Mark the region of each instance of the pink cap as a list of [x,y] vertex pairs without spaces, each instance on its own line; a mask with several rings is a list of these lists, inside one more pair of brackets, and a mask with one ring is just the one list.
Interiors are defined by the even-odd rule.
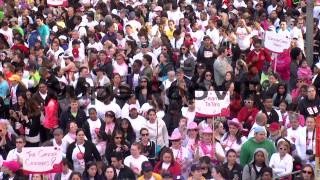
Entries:
[[173,131],[170,138],[168,139],[171,140],[180,140],[182,137],[180,132],[178,131]]
[[193,122],[190,122],[187,127],[188,130],[193,129],[198,129],[198,127],[197,123]]
[[10,171],[14,172],[14,173],[20,169],[21,165],[16,161],[4,161],[2,166],[5,167],[7,167]]
[[233,118],[232,120],[228,120],[228,127],[229,125],[233,125],[237,127],[238,127],[238,129],[242,130],[242,125],[237,118]]
[[213,130],[209,127],[205,127],[202,131],[202,133],[209,133],[207,134],[212,133],[213,133]]

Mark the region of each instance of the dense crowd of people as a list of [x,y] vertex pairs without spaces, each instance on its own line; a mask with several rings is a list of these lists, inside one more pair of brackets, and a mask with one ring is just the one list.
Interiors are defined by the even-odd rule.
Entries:
[[[311,180],[315,179],[316,119],[320,112],[320,24],[320,6],[314,7],[313,42],[313,59],[306,59],[306,0],[180,0],[176,1],[162,0],[34,0],[0,0],[0,141],[1,179],[18,180],[22,179],[43,180],[133,180],[202,180],[206,179],[223,180],[270,180],[274,178]],[[62,150],[62,173],[42,173],[27,175],[23,173],[23,147],[53,146]],[[197,117],[195,105],[195,93],[197,91],[227,91],[230,95],[229,116]],[[264,47],[265,35],[269,30],[291,40],[289,48],[280,53],[272,52]]]

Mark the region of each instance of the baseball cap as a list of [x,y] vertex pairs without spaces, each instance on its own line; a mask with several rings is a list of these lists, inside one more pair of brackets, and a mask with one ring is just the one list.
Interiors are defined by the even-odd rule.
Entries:
[[272,122],[269,127],[269,131],[275,131],[280,130],[280,126],[279,123],[275,122]]
[[153,170],[153,166],[152,165],[149,161],[144,161],[146,162],[143,162],[141,166],[141,170],[144,172],[149,172]]

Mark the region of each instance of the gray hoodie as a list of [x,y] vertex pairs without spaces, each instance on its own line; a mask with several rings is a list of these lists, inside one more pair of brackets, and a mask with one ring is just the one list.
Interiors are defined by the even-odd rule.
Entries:
[[[261,178],[262,177],[257,177],[257,176],[254,166],[254,158],[257,152],[262,152],[264,154],[265,160],[265,165],[268,166],[269,162],[268,155],[267,151],[263,148],[257,148],[254,153],[253,156],[252,161],[248,164],[244,166],[242,177],[242,180],[260,180]],[[261,172],[261,169],[260,170]]]

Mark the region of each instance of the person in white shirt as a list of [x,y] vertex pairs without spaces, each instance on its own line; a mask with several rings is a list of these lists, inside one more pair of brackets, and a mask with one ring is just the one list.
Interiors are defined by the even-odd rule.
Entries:
[[149,109],[147,114],[148,116],[148,120],[146,123],[146,127],[149,131],[150,139],[155,142],[156,142],[156,146],[158,146],[161,148],[165,146],[169,147],[169,143],[168,139],[169,137],[167,128],[165,122],[161,119],[157,118],[156,111],[155,109]]
[[101,125],[103,124],[102,120],[98,118],[96,109],[95,108],[91,108],[87,111],[89,111],[89,117],[85,123],[84,122],[83,128],[85,131],[86,136],[91,136],[87,138],[93,143],[96,144],[98,144],[99,139],[98,137]]
[[9,26],[8,22],[4,21],[2,22],[2,26],[0,30],[0,33],[4,35],[10,47],[13,45],[13,34],[12,30]]
[[87,36],[86,24],[83,22],[82,21],[82,17],[77,15],[75,16],[74,17],[74,24],[76,24],[75,29],[74,27],[74,31],[78,31],[80,35],[80,38],[82,38],[86,36]]
[[306,126],[300,130],[299,138],[296,141],[295,146],[296,144],[296,150],[298,155],[304,163],[309,163],[314,165],[315,163],[313,156],[314,157],[316,146],[315,124],[315,118],[311,117],[307,117],[306,122]]
[[239,26],[236,31],[237,39],[237,41],[241,50],[244,51],[250,48],[250,44],[251,44],[250,40],[251,36],[251,28],[247,26],[245,20],[241,18]]
[[129,116],[127,118],[130,122],[136,135],[136,140],[138,141],[140,138],[140,132],[141,128],[145,128],[146,126],[146,119],[138,114],[138,106],[136,104],[132,104],[130,105],[129,106]]
[[126,157],[124,160],[124,165],[125,165],[131,168],[132,171],[137,175],[139,175],[141,172],[141,166],[144,161],[148,161],[148,158],[146,156],[142,155],[141,154],[141,145],[138,143],[133,143],[131,146],[130,153],[131,151],[131,155]]
[[277,33],[282,36],[287,38],[291,38],[291,34],[289,30],[287,29],[287,25],[286,21],[282,20],[280,22],[280,28]]
[[195,109],[195,101],[194,99],[190,99],[188,102],[188,107],[182,107],[181,112],[182,112],[182,116],[187,118],[187,124],[188,124],[194,121],[195,115],[196,114]]
[[291,143],[295,144],[300,135],[300,133],[303,128],[303,127],[300,126],[299,121],[299,115],[295,113],[292,113],[288,115],[288,120],[289,118],[291,127],[287,129],[286,128],[287,134],[286,139],[288,139]]
[[216,22],[212,19],[211,18],[208,22],[208,29],[206,31],[206,35],[208,35],[212,40],[214,45],[217,46],[219,44],[220,34],[219,29],[216,28]]
[[55,180],[69,180],[70,174],[71,176],[72,170],[70,169],[70,165],[67,159],[63,159],[62,162],[62,173],[59,173],[55,174],[54,179]]
[[275,177],[283,176],[291,173],[293,169],[293,163],[294,159],[293,158],[290,154],[290,145],[288,140],[283,138],[282,138],[277,141],[277,148],[278,152],[273,154],[271,157],[269,165],[272,168],[275,175]]
[[251,129],[248,135],[248,139],[252,137],[254,137],[254,131],[255,127],[260,127],[265,129],[265,126],[267,121],[267,117],[265,113],[261,112],[259,112],[256,116],[256,120]]
[[16,147],[15,149],[10,150],[7,156],[6,161],[21,161],[22,159],[21,160],[22,150],[25,145],[26,145],[26,141],[24,137],[22,136],[18,137],[17,137],[15,141]]
[[188,163],[188,159],[190,160],[192,157],[192,155],[190,151],[186,148],[182,146],[182,136],[178,129],[174,130],[170,138],[168,139],[170,140],[172,144],[171,149],[172,149],[175,161],[181,165],[182,167],[187,161]]

